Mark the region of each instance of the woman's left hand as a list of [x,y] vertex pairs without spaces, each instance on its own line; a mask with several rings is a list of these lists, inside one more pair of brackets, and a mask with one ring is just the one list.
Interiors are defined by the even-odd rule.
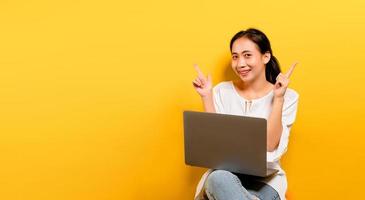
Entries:
[[299,62],[295,62],[291,67],[287,73],[284,73],[286,74],[281,73],[277,76],[275,85],[274,86],[274,97],[277,98],[283,98],[290,81],[289,79],[291,75],[292,74],[295,67],[298,63]]

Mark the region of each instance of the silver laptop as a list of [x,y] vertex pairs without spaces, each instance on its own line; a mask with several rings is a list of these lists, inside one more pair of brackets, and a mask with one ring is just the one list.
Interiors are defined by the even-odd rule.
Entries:
[[274,169],[268,169],[266,156],[267,148],[267,121],[263,118],[258,118],[224,114],[190,111],[183,111],[184,129],[185,162],[187,165],[217,169],[227,170],[232,172],[262,177],[267,177],[279,171]]

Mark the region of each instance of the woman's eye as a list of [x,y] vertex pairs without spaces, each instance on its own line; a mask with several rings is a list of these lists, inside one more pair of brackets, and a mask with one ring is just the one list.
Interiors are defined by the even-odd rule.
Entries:
[[233,59],[237,59],[237,56],[232,56]]
[[243,56],[248,57],[252,56],[250,55],[252,54],[246,54]]

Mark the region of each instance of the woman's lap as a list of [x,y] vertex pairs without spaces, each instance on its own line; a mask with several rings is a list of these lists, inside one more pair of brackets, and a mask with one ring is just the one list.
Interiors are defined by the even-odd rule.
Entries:
[[258,197],[262,200],[280,200],[280,198],[278,192],[273,188],[269,185],[263,182],[262,182],[255,180],[255,177],[237,173],[232,173],[237,176],[241,182],[242,186],[248,191],[252,194]]
[[254,177],[236,173],[232,173],[227,171],[221,170],[215,170],[209,175],[205,186],[207,195],[211,199],[218,199],[216,200],[225,199],[254,199],[253,194],[261,199],[259,200],[281,200],[276,190],[269,185],[265,183],[257,181]]

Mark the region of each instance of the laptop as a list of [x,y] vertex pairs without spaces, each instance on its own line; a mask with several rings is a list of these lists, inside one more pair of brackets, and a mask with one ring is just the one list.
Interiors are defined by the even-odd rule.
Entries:
[[269,169],[267,165],[267,123],[266,119],[234,115],[203,112],[189,111],[183,111],[184,131],[185,164],[193,166],[226,170],[232,172],[261,177],[267,177],[277,172],[277,169]]

